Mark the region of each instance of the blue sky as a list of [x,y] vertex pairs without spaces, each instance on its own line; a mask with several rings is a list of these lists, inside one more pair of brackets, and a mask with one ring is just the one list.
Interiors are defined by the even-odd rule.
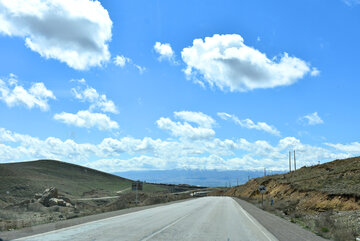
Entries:
[[296,150],[299,165],[310,165],[325,161],[359,155],[360,149],[358,130],[360,115],[357,110],[360,103],[358,96],[360,70],[357,58],[360,54],[360,4],[358,0],[264,1],[156,1],[31,1],[0,1],[0,163],[47,158],[58,159],[112,172],[118,171],[185,168],[208,169],[287,169],[287,151]]

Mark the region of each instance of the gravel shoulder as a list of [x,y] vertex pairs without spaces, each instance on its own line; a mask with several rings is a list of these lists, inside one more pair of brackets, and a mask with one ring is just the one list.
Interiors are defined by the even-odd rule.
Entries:
[[238,198],[232,198],[238,202],[240,206],[244,209],[258,221],[262,225],[280,241],[326,241],[327,239],[322,238],[311,232],[306,230],[299,226],[286,220],[275,215],[260,209],[252,204]]

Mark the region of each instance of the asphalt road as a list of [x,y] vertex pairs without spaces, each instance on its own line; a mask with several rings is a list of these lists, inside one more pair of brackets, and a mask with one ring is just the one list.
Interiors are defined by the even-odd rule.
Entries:
[[109,218],[82,224],[49,232],[23,238],[16,240],[35,240],[33,241],[51,240],[139,240],[143,241],[148,240],[174,240],[204,240],[208,241],[212,240],[227,241],[255,241],[274,241],[278,239],[266,229],[237,203],[235,200],[229,197],[205,197],[186,201],[152,208]]

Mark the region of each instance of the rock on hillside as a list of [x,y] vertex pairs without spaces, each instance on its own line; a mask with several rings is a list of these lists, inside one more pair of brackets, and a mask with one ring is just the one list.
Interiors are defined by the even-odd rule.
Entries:
[[51,188],[47,188],[43,193],[44,194],[36,194],[34,195],[38,202],[47,207],[56,206],[72,207],[72,205],[70,199],[67,198],[62,196],[61,197],[58,195],[58,191],[57,188],[53,187],[49,187]]

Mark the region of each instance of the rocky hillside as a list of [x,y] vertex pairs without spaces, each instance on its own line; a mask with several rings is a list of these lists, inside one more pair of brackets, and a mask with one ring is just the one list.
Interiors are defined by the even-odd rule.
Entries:
[[267,191],[264,195],[264,209],[274,212],[294,222],[296,222],[312,230],[322,236],[336,240],[352,240],[360,234],[359,224],[360,218],[360,157],[356,157],[342,160],[337,160],[323,164],[309,167],[304,167],[294,172],[284,174],[267,176],[250,180],[246,184],[229,189],[225,191],[225,195],[234,196],[242,198],[261,206],[261,195],[258,190],[260,185],[266,186]]
[[[130,189],[132,181],[118,176],[81,166],[59,161],[51,160],[40,160],[34,161],[14,163],[0,164],[0,208],[14,203],[33,198],[34,194],[43,192],[47,187],[56,187],[60,193],[67,196],[72,199],[84,197],[112,196],[121,190]],[[148,184],[144,184],[144,192],[164,191],[168,188],[157,185]]]
[[323,211],[330,210],[343,211],[356,210],[360,209],[360,157],[356,157],[342,160],[337,160],[320,165],[308,167],[303,167],[295,172],[252,179],[245,184],[231,189],[227,191],[227,195],[253,199],[260,198],[260,194],[258,190],[259,185],[265,185],[267,189],[266,198],[276,201],[292,202],[296,204],[296,209],[304,211]]

